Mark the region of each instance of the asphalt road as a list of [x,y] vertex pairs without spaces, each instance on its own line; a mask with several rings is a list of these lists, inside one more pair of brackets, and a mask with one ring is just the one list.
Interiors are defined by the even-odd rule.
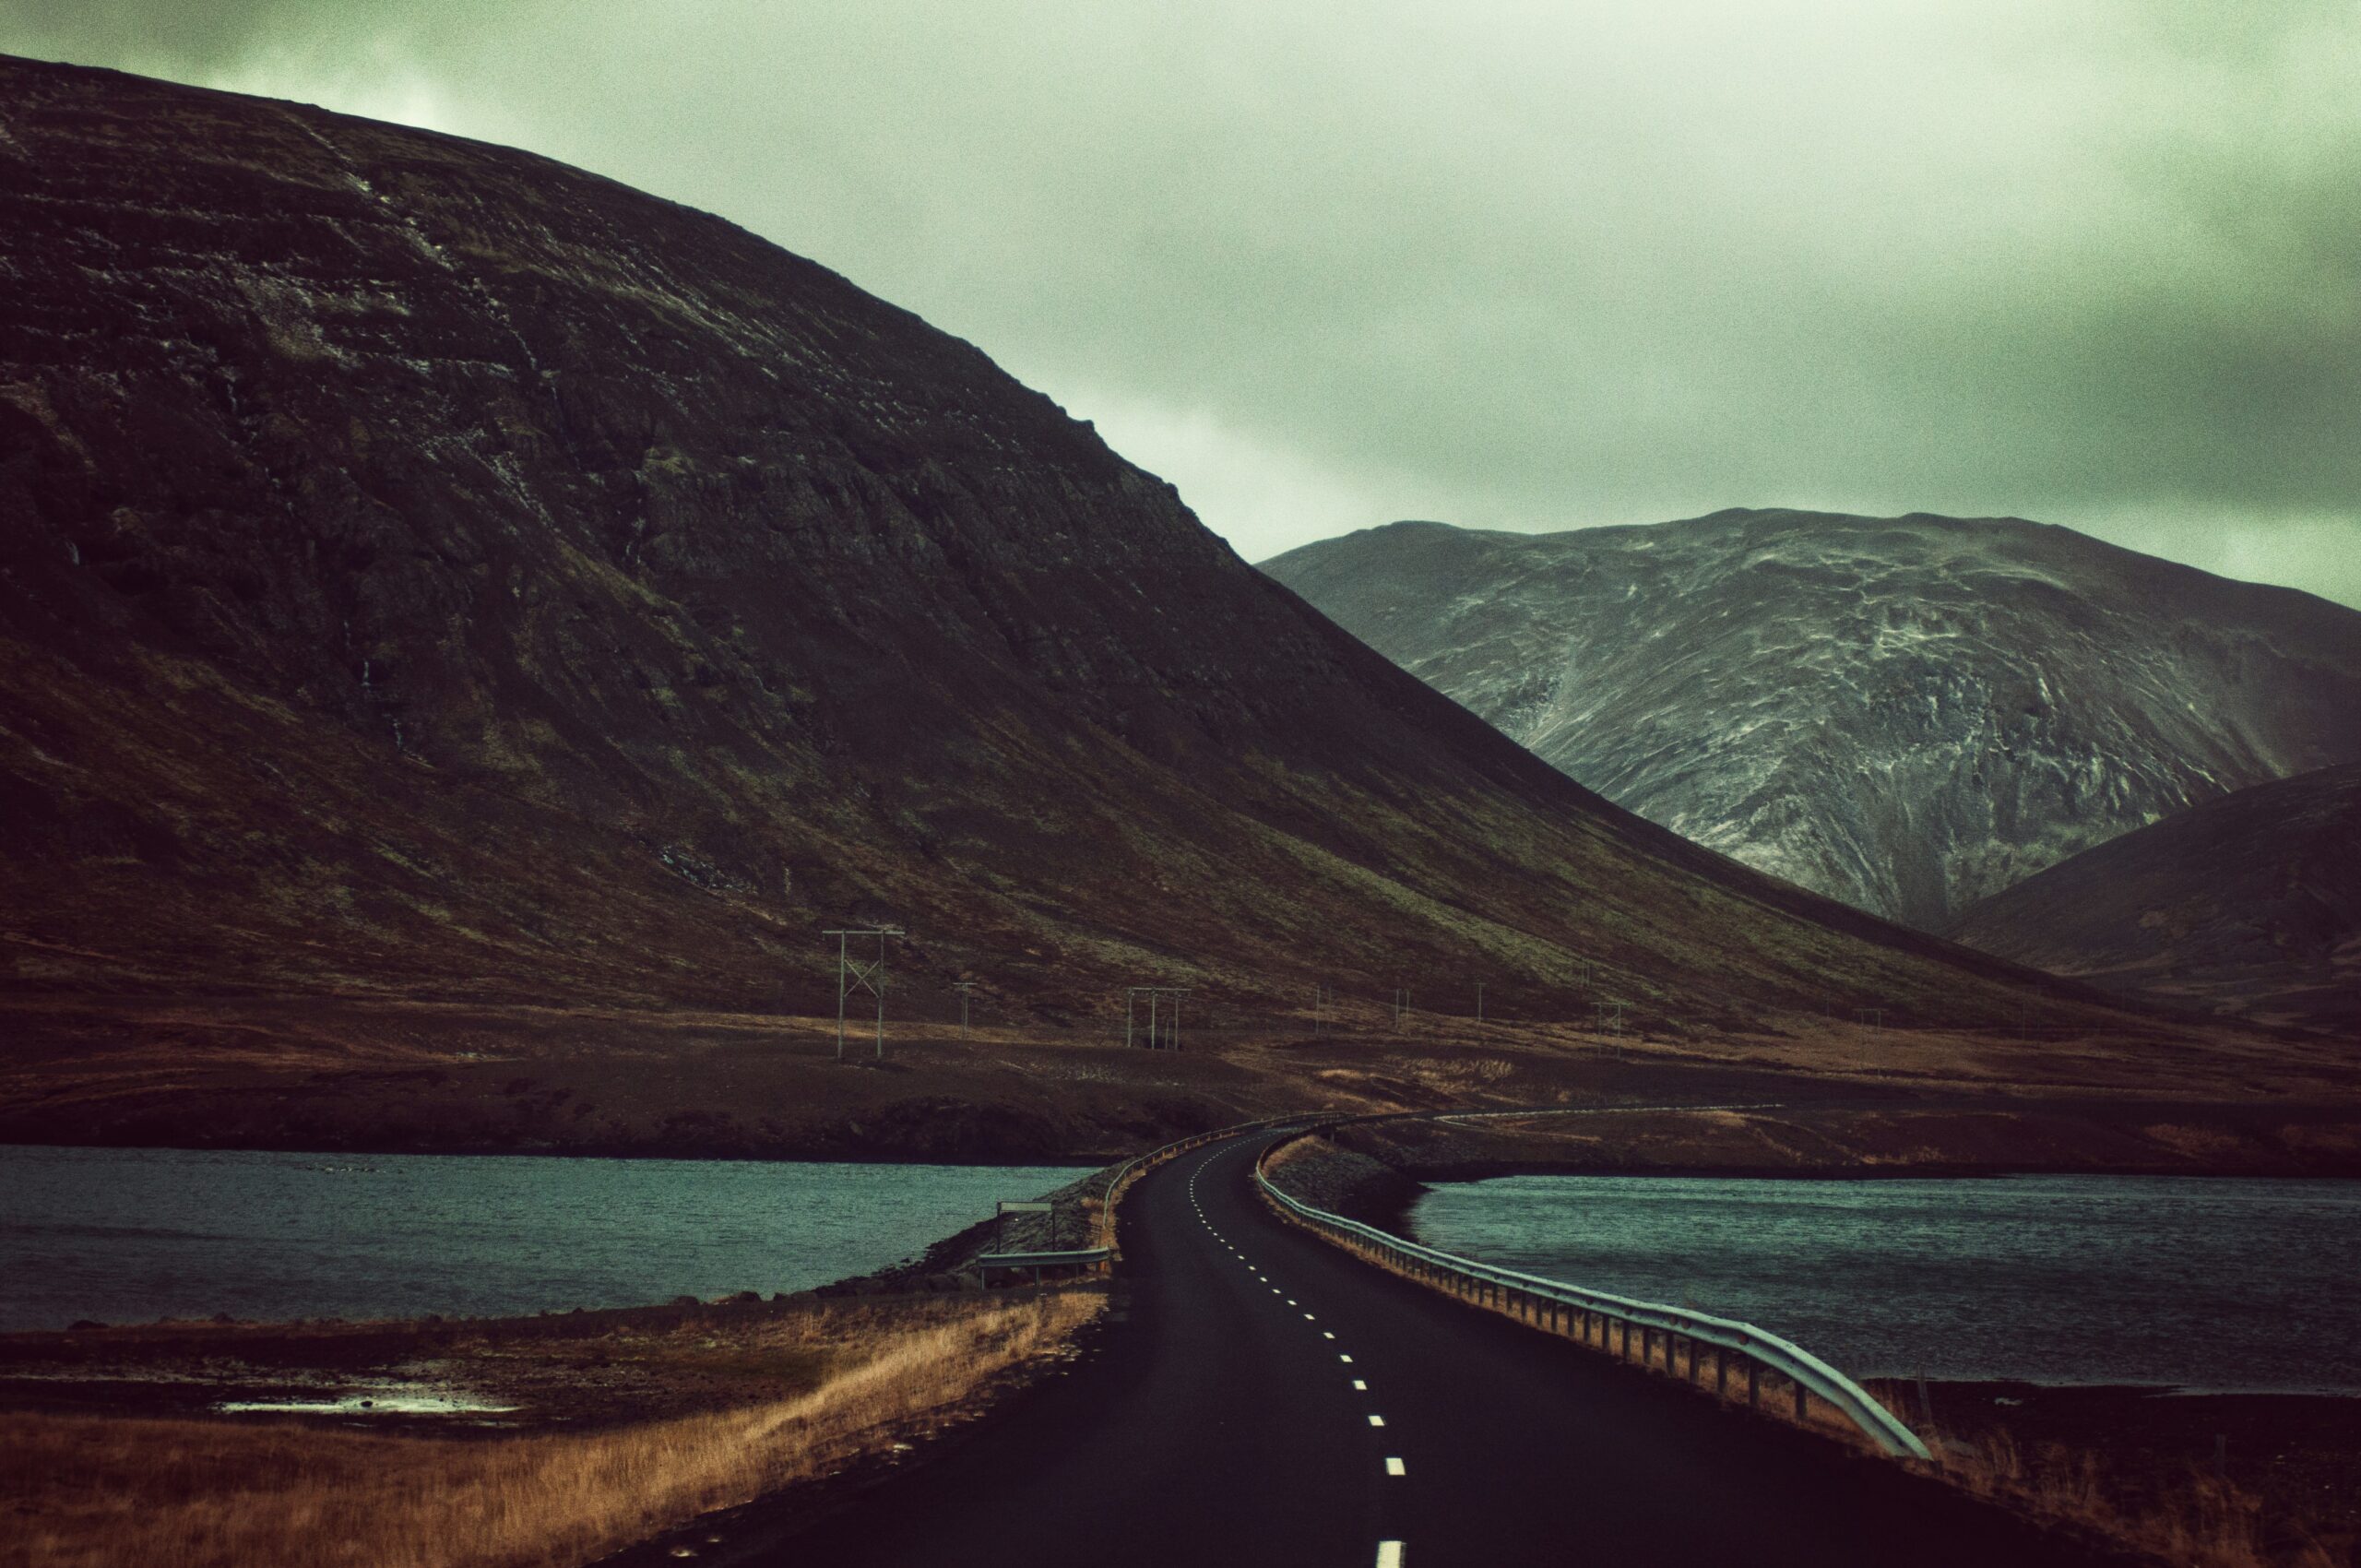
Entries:
[[1184,1155],[1138,1182],[1122,1205],[1126,1311],[1094,1355],[935,1461],[881,1485],[811,1528],[766,1548],[763,1560],[784,1564],[1301,1565],[1615,1564],[2032,1568],[2097,1561],[1933,1483],[1710,1401],[1668,1383],[1382,1273],[1276,1219],[1251,1192],[1251,1158],[1267,1134]]

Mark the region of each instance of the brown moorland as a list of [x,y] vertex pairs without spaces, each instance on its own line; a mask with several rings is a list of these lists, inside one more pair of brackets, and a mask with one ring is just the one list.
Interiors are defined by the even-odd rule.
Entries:
[[[701,1516],[863,1464],[889,1463],[905,1447],[975,1417],[998,1396],[1074,1352],[1074,1336],[1102,1311],[1103,1291],[1083,1286],[992,1296],[753,1303],[451,1324],[324,1327],[176,1325],[83,1336],[12,1336],[0,1342],[6,1401],[0,1434],[10,1462],[0,1474],[0,1563],[82,1568],[133,1562],[311,1568],[362,1562],[409,1568],[567,1568]],[[296,1418],[157,1413],[254,1394],[253,1381],[402,1370],[421,1385],[520,1402],[496,1417]]]

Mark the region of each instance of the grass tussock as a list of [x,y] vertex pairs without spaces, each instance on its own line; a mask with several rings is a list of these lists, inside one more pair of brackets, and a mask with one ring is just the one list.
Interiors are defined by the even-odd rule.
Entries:
[[0,1564],[70,1568],[205,1568],[267,1563],[279,1568],[559,1568],[587,1561],[706,1513],[813,1478],[971,1413],[996,1375],[1059,1353],[1104,1301],[1097,1290],[1063,1290],[1013,1301],[942,1302],[913,1313],[859,1308],[813,1316],[805,1329],[828,1365],[816,1388],[791,1397],[598,1431],[486,1438],[409,1437],[279,1422],[18,1415],[1,1420]]

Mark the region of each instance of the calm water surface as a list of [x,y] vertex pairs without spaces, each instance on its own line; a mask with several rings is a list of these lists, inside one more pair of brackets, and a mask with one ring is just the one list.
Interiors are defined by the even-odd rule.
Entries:
[[306,1154],[0,1146],[0,1330],[227,1313],[244,1318],[501,1313],[657,1302],[675,1295],[801,1289],[891,1264],[991,1213],[995,1200],[1032,1198],[1085,1174],[1084,1169]]
[[1441,1249],[1572,1283],[1746,1320],[1786,1336],[1857,1376],[1909,1375],[2361,1393],[2361,1182],[2079,1177],[1838,1182],[1527,1176],[1440,1186],[1413,1213],[1416,1235]]

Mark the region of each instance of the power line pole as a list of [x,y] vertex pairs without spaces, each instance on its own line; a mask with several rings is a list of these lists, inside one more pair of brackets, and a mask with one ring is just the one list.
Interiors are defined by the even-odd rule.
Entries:
[[[1180,1049],[1180,998],[1187,994],[1189,988],[1174,987],[1135,986],[1126,989],[1125,1045],[1132,1046],[1134,1038],[1137,998],[1143,994],[1149,998],[1150,1016],[1147,1022],[1147,1049]],[[1168,996],[1172,997],[1169,1033],[1164,1027],[1159,999]]]
[[1476,1021],[1480,1024],[1484,1018],[1484,1001],[1485,982],[1478,980],[1476,984]]
[[954,989],[958,992],[960,1004],[960,1037],[963,1041],[968,1038],[968,1009],[970,993],[976,983],[972,980],[962,980],[955,983]]
[[[886,940],[907,935],[901,928],[835,928],[823,932],[839,936],[838,1029],[836,1042],[836,1061],[844,1061],[848,998],[855,989],[867,990],[876,1000],[875,1059],[882,1060]],[[877,957],[872,961],[851,959],[848,950],[848,942],[855,937],[877,939]]]

